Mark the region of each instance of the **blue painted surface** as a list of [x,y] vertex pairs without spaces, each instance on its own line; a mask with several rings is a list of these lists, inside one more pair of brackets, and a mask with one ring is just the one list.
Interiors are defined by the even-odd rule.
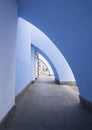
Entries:
[[49,58],[45,53],[46,52],[44,52],[39,48],[36,46],[34,46],[36,51],[40,53],[49,63],[51,66],[54,73],[56,79],[59,80],[59,76],[57,71],[51,60]]
[[[0,123],[1,125],[1,121],[6,115],[15,104],[15,69],[16,53],[16,42],[17,24],[17,15],[18,9],[16,1],[12,0],[0,0]],[[0,128],[1,130],[1,126]]]
[[26,63],[21,61],[22,60],[17,59],[16,62],[16,80],[15,91],[15,95],[19,94],[31,81],[31,66],[27,66],[29,65],[27,64]]
[[18,26],[17,37],[17,41],[16,56],[16,75],[15,90],[15,95],[17,95],[31,82],[32,78],[31,73],[32,73],[31,68],[31,34],[30,36],[31,32],[31,28],[30,30],[29,26],[28,22],[27,22],[23,20],[18,19]]
[[92,77],[91,79],[92,71],[92,45],[92,0],[53,0],[55,1],[49,0],[44,1],[42,0],[38,0],[40,1],[34,0],[19,0],[19,16],[26,19],[40,29],[53,41],[63,54],[69,63],[72,69],[78,84],[81,96],[92,102]]
[[55,76],[56,79],[61,82],[64,81],[75,81],[75,79],[71,69],[65,58],[59,50],[49,38],[41,31],[36,27],[34,25],[30,24],[31,28],[31,36],[32,44],[36,47],[40,49],[46,56],[44,57],[49,57],[47,58],[49,62],[50,61],[51,66],[52,66]]

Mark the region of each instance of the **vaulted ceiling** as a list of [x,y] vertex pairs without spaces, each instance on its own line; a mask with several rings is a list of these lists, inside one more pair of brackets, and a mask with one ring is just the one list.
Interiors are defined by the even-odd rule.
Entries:
[[[48,35],[53,42],[57,45],[60,50],[62,49],[62,50],[65,54],[65,51],[67,48],[70,53],[71,51],[71,46],[75,48],[81,46],[76,43],[78,43],[85,42],[84,37],[86,34],[85,40],[88,34],[90,37],[90,34],[88,33],[92,32],[92,26],[90,26],[92,22],[92,0],[18,0],[19,8],[19,16],[27,20],[43,31],[46,35]],[[68,45],[68,48],[65,47]],[[79,38],[82,37],[82,39]],[[65,55],[67,55],[66,53]],[[74,50],[75,52],[75,49]]]
[[30,22],[37,27],[47,35],[52,41],[60,50],[64,55],[67,60],[72,67],[72,69],[75,69],[75,67],[78,67],[77,62],[83,63],[83,58],[85,62],[85,58],[86,56],[85,52],[89,52],[89,47],[91,43],[92,45],[92,0],[18,0],[19,10],[19,16],[25,19]]
[[[18,1],[19,9],[19,16],[23,18],[31,23],[37,27],[46,34],[59,49],[63,54],[67,60],[71,67],[73,71],[78,82],[79,86],[81,86],[80,90],[82,90],[81,93],[84,97],[91,98],[87,95],[91,95],[91,90],[90,92],[92,82],[91,78],[92,72],[92,26],[92,0],[16,0]],[[87,91],[88,93],[86,93],[86,87],[87,86],[88,86]],[[85,92],[86,94],[86,96],[85,96]],[[89,85],[87,84],[90,83]]]

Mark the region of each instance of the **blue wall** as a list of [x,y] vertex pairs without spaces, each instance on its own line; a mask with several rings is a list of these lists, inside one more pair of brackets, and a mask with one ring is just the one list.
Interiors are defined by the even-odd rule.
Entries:
[[92,102],[92,81],[91,77],[92,73],[92,26],[92,0],[57,0],[51,1],[53,0],[48,0],[44,1],[42,0],[36,1],[38,0],[33,0],[23,1],[19,0],[19,15],[35,25],[45,33],[53,41],[63,54],[69,63],[72,69],[74,74],[77,81],[77,82],[81,96]]
[[12,0],[0,0],[0,124],[1,122],[1,121],[4,117],[10,110],[15,104],[15,70],[16,52],[16,42],[17,24],[17,19],[18,7],[16,1]]
[[[44,57],[47,58],[50,64],[53,69],[55,76],[56,80],[60,81],[58,82],[67,81],[75,81],[75,79],[70,67],[66,60],[62,54],[59,50],[49,38],[42,32],[36,27],[31,24],[30,23],[31,29],[31,37],[32,43],[36,48],[40,49],[43,53],[43,54],[47,55]],[[51,51],[52,50],[54,51]],[[56,53],[53,53],[54,52]]]
[[17,41],[16,56],[16,79],[15,92],[16,90],[15,95],[16,95],[20,93],[26,86],[27,85],[31,82],[32,78],[31,73],[32,73],[31,68],[31,29],[28,22],[25,21],[20,19],[19,17],[18,22],[18,26],[17,37]]

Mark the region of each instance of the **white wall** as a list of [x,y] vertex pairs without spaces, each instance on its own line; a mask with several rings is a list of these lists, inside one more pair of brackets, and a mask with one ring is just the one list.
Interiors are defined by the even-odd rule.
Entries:
[[15,99],[14,101],[15,95],[15,62],[16,54],[15,56],[16,46],[16,38],[17,20],[17,4],[15,0],[0,0],[0,122],[3,118],[13,106],[15,103]]
[[32,69],[31,67],[32,73],[32,81],[34,81],[36,77],[36,67],[35,54],[35,50],[33,46],[31,46],[31,63]]
[[38,59],[35,59],[35,69],[36,67],[35,73],[37,79],[38,76]]
[[18,24],[17,37],[17,41],[16,56],[16,81],[15,90],[15,94],[17,95],[31,82],[32,78],[31,73],[32,73],[31,68],[31,31],[30,24],[26,21],[20,18],[18,18]]

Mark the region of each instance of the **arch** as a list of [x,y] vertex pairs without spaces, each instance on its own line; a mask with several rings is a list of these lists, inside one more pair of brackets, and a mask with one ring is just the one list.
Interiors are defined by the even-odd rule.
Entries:
[[57,71],[51,60],[49,58],[41,49],[36,46],[35,46],[32,44],[35,48],[35,50],[41,54],[48,62],[50,65],[54,73],[56,80],[59,79],[59,76]]
[[[39,58],[40,63],[41,62],[47,67],[49,75],[51,75],[51,74],[48,64],[46,62]],[[51,67],[51,69],[52,69],[52,68]]]
[[59,83],[66,82],[75,82],[75,78],[71,69],[64,56],[63,55],[51,40],[42,32],[36,27],[34,25],[30,24],[31,26],[31,39],[33,46],[35,46],[38,52],[40,52],[46,59],[50,64],[53,69],[54,74],[56,79]]
[[48,70],[48,74],[50,75],[50,72],[48,67],[45,62],[40,59],[38,60],[45,65]]
[[[29,32],[25,34],[28,36],[28,44],[30,41],[30,45],[32,42],[32,45],[36,48],[38,52],[42,54],[49,63],[51,66],[53,70],[55,77],[56,81],[58,81],[60,83],[65,83],[65,85],[67,81],[68,82],[75,83],[75,78],[71,69],[64,56],[63,55],[51,40],[41,31],[36,27],[30,23],[25,20],[21,18],[19,18],[20,28],[20,29],[24,31],[23,35],[26,33],[24,32]],[[23,40],[26,42],[26,39]],[[23,38],[22,36],[21,38]],[[30,38],[31,36],[31,40]]]
[[46,59],[40,54],[39,55],[39,59],[40,59],[45,62],[49,69],[50,73],[50,75],[53,75],[54,77],[54,73],[50,65]]

